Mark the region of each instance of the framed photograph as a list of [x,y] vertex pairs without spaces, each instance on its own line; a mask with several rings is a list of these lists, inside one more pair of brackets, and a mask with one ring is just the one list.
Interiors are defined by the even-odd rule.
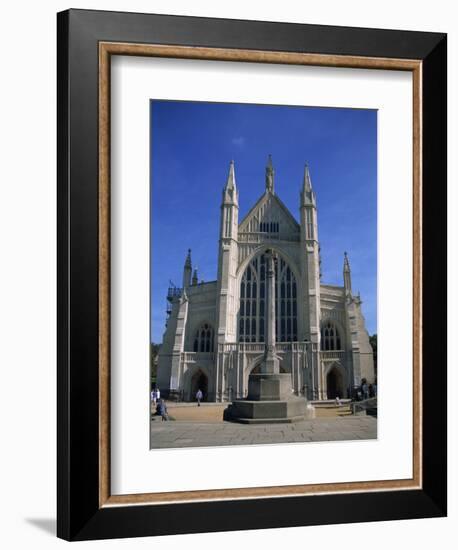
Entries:
[[445,516],[446,510],[446,40],[445,34],[79,10],[58,13],[58,537],[78,540]]

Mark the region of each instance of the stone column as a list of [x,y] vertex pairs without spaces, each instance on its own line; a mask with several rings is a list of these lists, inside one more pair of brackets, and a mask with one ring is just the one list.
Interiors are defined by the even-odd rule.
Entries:
[[260,369],[263,374],[279,374],[279,360],[276,351],[276,344],[275,323],[276,319],[275,302],[275,290],[276,284],[275,277],[275,258],[272,251],[266,252],[267,267],[266,296],[266,309],[267,317],[265,357]]

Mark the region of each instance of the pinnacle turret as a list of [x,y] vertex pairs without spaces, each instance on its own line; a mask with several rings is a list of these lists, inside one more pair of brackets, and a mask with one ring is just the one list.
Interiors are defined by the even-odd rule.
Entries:
[[269,154],[268,158],[268,162],[266,168],[266,177],[265,175],[266,183],[266,191],[272,193],[273,195],[274,191],[274,175],[275,173],[272,162],[272,158],[270,154]]
[[344,263],[343,270],[344,286],[346,293],[352,294],[351,293],[351,271],[349,262],[347,252],[344,252]]
[[185,264],[185,268],[187,267],[192,269],[191,251],[191,249],[188,249],[187,258],[186,256]]
[[192,285],[197,285],[198,283],[198,275],[197,268],[195,268],[193,272],[192,281]]
[[312,187],[311,178],[309,169],[308,164],[305,164],[304,171],[303,181],[301,193],[301,205],[311,204],[315,204],[315,194]]
[[183,270],[183,288],[187,287],[191,284],[192,266],[191,253],[191,249],[188,249],[188,253],[185,262]]
[[344,253],[344,272],[350,272],[350,266],[348,258],[348,255],[346,251]]
[[235,174],[235,164],[233,160],[231,160],[229,170],[227,181],[225,186],[223,190],[223,203],[231,203],[238,204],[238,193],[236,185]]
[[310,174],[309,168],[307,163],[306,162],[304,170],[303,189],[307,191],[313,190],[312,189]]

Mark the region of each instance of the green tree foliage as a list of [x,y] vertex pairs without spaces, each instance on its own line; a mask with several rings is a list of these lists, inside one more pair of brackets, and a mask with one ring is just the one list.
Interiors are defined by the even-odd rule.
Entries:
[[374,366],[375,376],[377,376],[377,334],[372,334],[369,338],[370,343],[373,350]]
[[150,346],[150,372],[151,386],[156,383],[157,372],[157,368],[159,348],[159,344],[151,343]]

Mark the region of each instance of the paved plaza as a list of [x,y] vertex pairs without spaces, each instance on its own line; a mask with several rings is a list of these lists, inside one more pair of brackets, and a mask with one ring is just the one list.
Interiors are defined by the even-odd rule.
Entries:
[[156,421],[151,423],[151,449],[240,445],[285,443],[314,442],[377,439],[377,419],[371,416],[344,416],[330,418],[323,417],[289,424],[276,424],[248,425],[226,422],[167,421],[169,422]]

